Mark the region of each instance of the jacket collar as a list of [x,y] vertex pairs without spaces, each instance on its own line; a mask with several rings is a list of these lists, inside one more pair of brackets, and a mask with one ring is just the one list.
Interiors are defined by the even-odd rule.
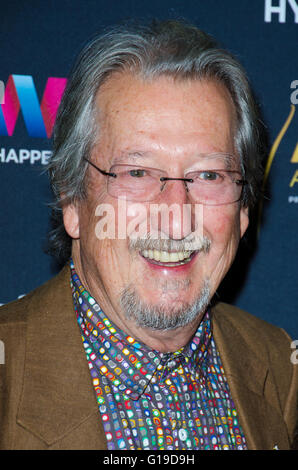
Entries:
[[[106,441],[79,329],[76,321],[70,284],[70,266],[66,266],[60,274],[38,289],[32,297],[28,309],[28,317],[26,335],[26,351],[23,386],[17,417],[18,423],[50,446],[56,443],[84,423],[84,433],[88,429],[89,435],[98,436],[96,440],[98,450],[106,447]],[[263,353],[256,355],[253,348],[246,339],[247,335],[241,332],[230,314],[228,306],[217,306],[212,313],[212,324],[215,341],[219,350],[232,395],[249,449],[273,449],[277,444],[280,449],[289,447],[286,429],[282,433],[281,426],[282,419],[276,408],[268,403],[264,394],[272,385],[265,347]],[[258,344],[258,351],[262,350],[262,345]],[[96,429],[94,422],[99,423]],[[82,441],[84,444],[84,437],[82,432]],[[99,418],[94,420],[94,414]]]

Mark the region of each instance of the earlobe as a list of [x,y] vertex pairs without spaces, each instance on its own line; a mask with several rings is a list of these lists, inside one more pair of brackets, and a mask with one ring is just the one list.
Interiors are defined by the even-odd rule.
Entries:
[[63,207],[63,218],[65,229],[69,236],[74,239],[78,239],[80,234],[79,231],[79,217],[78,208],[73,204],[69,204]]
[[246,231],[248,227],[249,223],[249,211],[248,207],[241,207],[240,212],[240,234],[241,238],[242,238]]

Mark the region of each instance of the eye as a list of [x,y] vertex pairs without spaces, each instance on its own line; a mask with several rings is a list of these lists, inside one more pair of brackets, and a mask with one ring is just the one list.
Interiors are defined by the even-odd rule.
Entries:
[[129,171],[129,175],[133,177],[140,178],[145,176],[146,175],[146,171],[143,169],[133,169]]
[[198,175],[199,178],[206,181],[215,181],[221,177],[222,176],[218,173],[214,171],[202,171],[204,172],[200,172]]

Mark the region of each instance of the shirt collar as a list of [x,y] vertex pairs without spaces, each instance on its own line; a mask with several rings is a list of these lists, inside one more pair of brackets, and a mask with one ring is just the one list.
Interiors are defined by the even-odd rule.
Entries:
[[180,366],[186,364],[194,376],[201,374],[205,375],[209,347],[212,335],[210,318],[207,310],[194,336],[188,344],[175,352],[163,353],[152,349],[125,333],[109,320],[96,301],[84,287],[76,273],[72,259],[70,263],[71,273],[71,283],[75,310],[86,350],[90,359],[89,365],[92,377],[100,373],[104,375],[123,393],[129,395],[132,400],[138,399],[145,390],[154,375],[159,382],[165,380],[169,374]]

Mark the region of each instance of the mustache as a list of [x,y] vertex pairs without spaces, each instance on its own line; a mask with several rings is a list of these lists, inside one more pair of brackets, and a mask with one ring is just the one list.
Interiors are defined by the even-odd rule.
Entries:
[[153,250],[173,252],[186,251],[202,251],[206,253],[209,251],[211,245],[211,241],[205,236],[187,237],[183,239],[179,240],[168,238],[152,238],[151,234],[149,234],[143,238],[130,238],[128,243],[128,247],[130,251],[134,251]]

